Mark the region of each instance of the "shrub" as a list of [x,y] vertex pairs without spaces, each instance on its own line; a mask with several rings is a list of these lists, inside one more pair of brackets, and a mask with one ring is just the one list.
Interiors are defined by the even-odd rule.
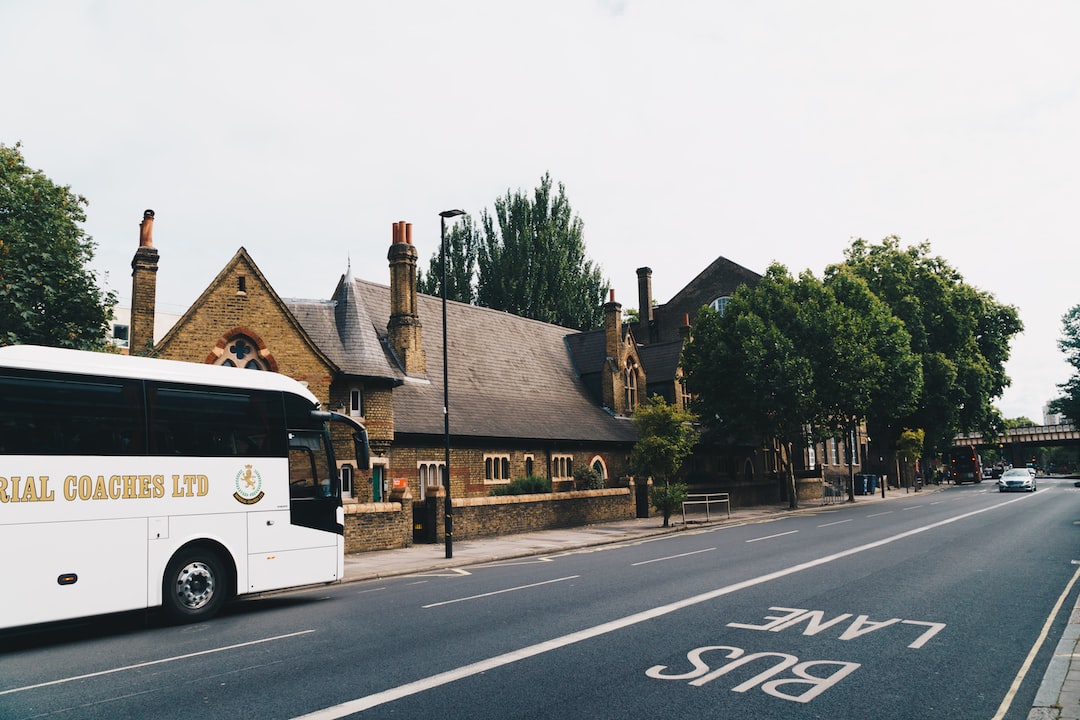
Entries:
[[663,514],[663,526],[668,527],[671,514],[676,510],[680,509],[688,496],[687,485],[682,482],[662,485],[654,485],[650,491],[650,500],[653,507]]
[[533,475],[518,477],[506,485],[493,488],[488,495],[495,496],[501,496],[552,493],[552,484],[549,479]]
[[577,489],[586,490],[596,490],[605,488],[605,484],[603,479],[599,472],[594,468],[590,467],[581,468],[574,472],[575,485]]

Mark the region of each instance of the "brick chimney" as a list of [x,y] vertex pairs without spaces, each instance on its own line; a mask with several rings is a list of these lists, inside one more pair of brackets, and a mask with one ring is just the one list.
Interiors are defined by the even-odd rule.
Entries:
[[156,279],[159,257],[158,252],[153,246],[152,233],[155,214],[153,210],[146,209],[140,224],[139,246],[131,262],[132,272],[132,289],[129,334],[129,354],[146,356],[152,352],[154,345],[154,332],[156,301]]
[[642,267],[637,269],[638,285],[639,319],[638,331],[634,333],[637,340],[644,343],[654,343],[658,341],[657,329],[654,317],[653,300],[651,283],[652,271],[650,267]]
[[610,302],[604,304],[605,354],[605,366],[602,372],[602,398],[604,406],[617,413],[625,413],[623,366],[624,361],[622,335],[621,304],[615,301],[615,291],[610,289]]
[[422,343],[422,327],[417,311],[417,266],[418,252],[412,243],[412,224],[402,221],[393,224],[392,243],[389,250],[391,312],[387,328],[388,342],[406,373],[410,375],[421,375],[426,373],[426,358]]

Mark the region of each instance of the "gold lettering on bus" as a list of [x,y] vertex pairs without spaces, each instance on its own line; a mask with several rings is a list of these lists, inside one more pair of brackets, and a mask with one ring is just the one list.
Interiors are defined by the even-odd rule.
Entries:
[[48,488],[49,476],[16,476],[4,477],[0,476],[0,503],[37,502],[50,502],[54,500],[54,492]]
[[165,480],[163,475],[114,475],[107,477],[100,475],[95,478],[87,475],[69,475],[64,479],[63,493],[64,499],[70,502],[74,501],[134,499],[153,499],[165,497]]
[[172,475],[173,487],[172,497],[202,497],[207,495],[209,490],[207,476],[190,474],[188,475]]

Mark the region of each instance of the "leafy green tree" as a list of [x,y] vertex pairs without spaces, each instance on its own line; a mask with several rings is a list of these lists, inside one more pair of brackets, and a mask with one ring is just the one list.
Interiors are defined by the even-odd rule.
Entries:
[[[801,279],[813,300],[803,303],[800,309],[811,332],[819,341],[805,346],[814,372],[819,427],[827,428],[830,435],[842,438],[849,457],[854,457],[853,438],[858,425],[870,417],[887,422],[911,411],[922,388],[922,374],[919,359],[911,350],[910,337],[903,324],[878,297],[872,293],[864,280],[844,266],[832,268],[820,285],[808,272]],[[854,465],[848,462],[848,499],[854,501]]]
[[483,210],[481,218],[482,236],[477,255],[478,276],[476,304],[580,330],[594,329],[603,326],[603,309],[608,283],[602,279],[599,268],[586,258],[583,237],[583,221],[573,213],[561,183],[553,194],[551,177],[546,173],[531,198],[522,191],[496,199],[494,216]]
[[1068,311],[1062,318],[1063,330],[1063,336],[1058,342],[1059,349],[1065,354],[1066,360],[1073,369],[1073,374],[1066,382],[1057,386],[1064,395],[1052,401],[1051,410],[1063,415],[1074,423],[1080,423],[1080,304]]
[[72,192],[69,186],[56,185],[40,171],[27,167],[19,142],[12,147],[0,145],[0,344],[35,344],[82,349],[105,349],[108,322],[116,302],[115,293],[100,290],[95,274],[85,267],[93,258],[96,245],[80,226],[85,220],[86,199]]
[[1002,428],[1001,415],[991,404],[1010,382],[1003,367],[1008,357],[1010,339],[1023,329],[1016,307],[999,304],[992,296],[965,283],[961,275],[940,257],[931,257],[928,242],[902,249],[896,236],[887,238],[875,246],[858,238],[845,253],[844,265],[867,282],[871,291],[888,305],[894,315],[902,320],[911,338],[911,349],[919,356],[924,382],[913,409],[892,420],[876,415],[868,417],[870,435],[883,447],[894,447],[903,427],[924,429],[930,455],[948,448],[957,432],[978,431],[987,436],[996,436]]
[[[446,234],[447,284],[447,299],[471,304],[476,302],[475,280],[476,276],[477,250],[479,242],[478,232],[469,215],[464,215],[448,229]],[[429,268],[426,276],[422,271],[418,273],[417,288],[419,292],[442,297],[442,250],[440,246],[433,254],[429,262]]]
[[911,472],[916,462],[924,456],[925,432],[921,429],[914,430],[905,428],[901,433],[897,441],[896,450],[898,458],[903,464],[905,472]]
[[792,459],[793,447],[801,445],[805,430],[817,418],[813,367],[805,352],[807,345],[819,341],[808,333],[800,308],[805,300],[805,290],[798,285],[783,265],[773,263],[756,286],[741,286],[730,299],[723,315],[705,306],[694,322],[692,338],[683,351],[683,364],[689,387],[695,398],[695,409],[709,427],[718,432],[748,438],[751,443],[774,438],[779,441],[786,457],[790,507],[797,507],[797,493]]
[[655,396],[638,405],[633,414],[633,420],[638,431],[638,439],[631,451],[631,465],[637,474],[654,478],[654,488],[649,497],[653,504],[663,515],[665,528],[669,525],[670,513],[686,499],[686,485],[671,482],[686,458],[692,453],[699,434],[694,424],[697,418],[693,413],[680,409],[677,405],[669,404],[660,396]]

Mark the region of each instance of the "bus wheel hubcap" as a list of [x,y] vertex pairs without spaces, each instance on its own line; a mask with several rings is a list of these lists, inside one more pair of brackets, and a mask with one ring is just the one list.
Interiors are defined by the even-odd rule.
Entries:
[[212,571],[205,563],[196,561],[185,565],[181,570],[177,578],[176,591],[181,602],[186,608],[195,609],[202,607],[212,598],[215,588],[215,583]]

